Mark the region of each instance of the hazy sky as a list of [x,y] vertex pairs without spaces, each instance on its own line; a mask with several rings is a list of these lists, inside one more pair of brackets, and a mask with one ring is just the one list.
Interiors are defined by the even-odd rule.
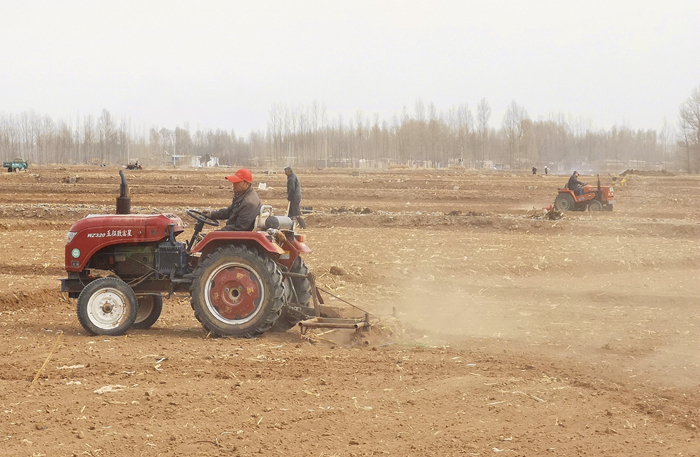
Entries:
[[418,98],[442,110],[466,102],[473,111],[483,97],[492,106],[491,126],[499,127],[507,106],[514,100],[535,120],[557,112],[591,119],[597,129],[626,124],[635,129],[660,129],[665,118],[675,126],[679,106],[700,83],[700,0],[639,1],[615,0],[517,0],[283,1],[148,1],[0,0],[0,112],[11,115],[30,110],[60,119],[99,113],[105,107],[116,117],[129,116],[134,123],[172,128],[180,126],[233,129],[240,134],[266,129],[270,107],[277,102],[290,105],[325,103],[330,118],[342,113],[346,120],[360,110],[370,119],[376,114],[389,121],[406,106],[411,114]]

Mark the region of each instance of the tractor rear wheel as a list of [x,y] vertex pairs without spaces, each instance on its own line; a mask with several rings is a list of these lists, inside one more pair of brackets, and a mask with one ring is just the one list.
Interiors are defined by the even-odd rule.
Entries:
[[601,211],[603,210],[603,206],[601,202],[597,200],[593,200],[589,202],[588,206],[588,210],[591,211]]
[[281,274],[276,264],[268,257],[251,248],[244,246],[228,246],[219,248],[200,262],[194,272],[194,280],[190,290],[191,302],[196,318],[213,336],[253,338],[260,335],[269,329],[279,317],[281,308],[284,303],[284,288]]
[[98,278],[90,283],[81,291],[77,301],[77,313],[79,321],[85,330],[94,335],[105,335],[114,336],[124,334],[133,324],[137,316],[138,300],[132,288],[120,279],[115,277]]
[[558,194],[555,200],[554,205],[555,209],[559,211],[573,211],[575,208],[575,203],[574,199],[571,194],[562,192]]
[[[308,309],[312,307],[312,289],[311,282],[306,278],[287,278],[285,292],[285,304],[282,308],[280,316],[271,329],[276,332],[284,332],[296,326],[299,322],[305,318],[304,308]],[[299,274],[308,275],[309,271],[302,258],[298,257],[293,264],[290,272]]]
[[149,329],[158,319],[162,311],[163,302],[162,295],[158,294],[159,295],[145,295],[138,298],[138,304],[137,317],[132,327],[136,329]]

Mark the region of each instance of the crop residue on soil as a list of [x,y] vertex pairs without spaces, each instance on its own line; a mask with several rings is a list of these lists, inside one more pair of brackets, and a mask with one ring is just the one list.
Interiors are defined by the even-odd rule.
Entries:
[[[0,402],[2,454],[14,456],[190,455],[348,455],[577,455],[699,455],[700,295],[700,200],[698,176],[627,174],[624,187],[606,176],[600,179],[616,186],[615,212],[565,213],[561,219],[548,219],[545,211],[567,176],[414,170],[351,173],[347,170],[299,170],[309,227],[304,233],[313,252],[305,257],[321,287],[371,313],[375,329],[359,339],[344,331],[309,333],[313,344],[295,329],[250,340],[210,339],[194,317],[187,296],[166,299],[161,317],[151,330],[133,330],[121,337],[88,337],[77,321],[74,302],[58,292],[63,274],[65,236],[71,224],[87,214],[113,212],[120,185],[117,168],[36,166],[28,173],[0,173],[0,247]],[[222,184],[223,170],[126,170],[134,212],[174,212],[191,226],[179,237],[189,239],[192,224],[184,210],[225,207],[230,203],[230,189]],[[260,198],[282,212],[286,208],[284,175],[255,172],[256,182],[267,182]],[[349,317],[363,314],[328,295],[325,301]]]

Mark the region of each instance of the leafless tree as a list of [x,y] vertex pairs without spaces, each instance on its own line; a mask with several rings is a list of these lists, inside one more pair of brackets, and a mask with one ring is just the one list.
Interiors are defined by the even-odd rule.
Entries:
[[483,168],[486,157],[486,148],[488,139],[489,127],[489,122],[491,115],[491,108],[486,99],[483,97],[477,106],[477,123],[479,139],[481,165]]
[[[83,126],[83,136],[82,140],[83,144],[82,148],[84,152],[85,162],[90,162],[98,160],[95,154],[95,148],[99,141],[97,132],[95,128],[93,116],[88,115],[84,117]],[[100,161],[100,163],[104,163],[104,161]]]
[[519,105],[513,100],[506,111],[502,123],[505,138],[507,143],[508,155],[508,162],[511,169],[518,168],[522,165],[520,153],[522,144],[521,143],[523,133],[523,122],[527,117],[527,113],[524,108]]
[[671,149],[675,142],[675,133],[671,125],[670,125],[667,120],[664,116],[663,124],[658,137],[658,145],[661,157],[662,163],[667,163],[671,158]]
[[700,86],[694,88],[690,95],[680,107],[678,124],[679,130],[679,142],[685,153],[686,168],[688,173],[698,173],[700,170]]

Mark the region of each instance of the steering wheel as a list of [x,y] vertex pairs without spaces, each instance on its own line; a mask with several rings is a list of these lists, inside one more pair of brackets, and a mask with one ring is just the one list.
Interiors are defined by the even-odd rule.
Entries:
[[207,224],[213,226],[219,226],[219,222],[206,216],[199,211],[193,210],[188,209],[186,212],[189,216],[202,223]]

